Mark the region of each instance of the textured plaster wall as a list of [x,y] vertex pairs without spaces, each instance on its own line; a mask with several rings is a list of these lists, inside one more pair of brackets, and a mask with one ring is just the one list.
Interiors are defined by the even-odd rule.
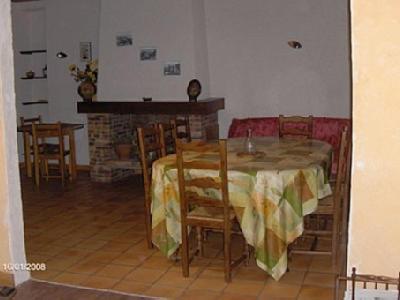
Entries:
[[[87,120],[86,115],[77,113],[77,102],[82,100],[77,93],[77,84],[70,75],[68,68],[68,64],[78,64],[80,68],[84,68],[85,64],[80,62],[79,49],[80,42],[92,42],[92,58],[98,58],[98,35],[100,8],[100,0],[46,0],[46,39],[47,43],[48,83],[49,115],[50,121],[61,121],[73,123],[81,123],[85,124],[85,129],[75,131],[77,158],[78,164],[89,164],[89,156],[87,132]],[[68,58],[60,59],[55,56],[60,50],[68,54]]]
[[[12,44],[10,0],[0,0],[0,105],[0,242],[0,271],[2,271],[3,263],[25,263],[24,236],[20,187],[18,167],[15,99],[14,84],[14,74]],[[17,285],[29,278],[29,273],[20,271],[15,273],[14,280]]]
[[[284,0],[217,0],[205,0],[205,9],[210,77],[210,94],[226,97],[226,109],[220,113],[221,133],[224,137],[233,117],[266,116],[276,116],[280,114],[350,117],[350,83],[348,21],[348,0],[298,0],[294,1]],[[298,40],[304,45],[300,50],[291,49],[286,43],[290,40]]]
[[[27,71],[32,70],[39,76],[42,74],[42,70],[47,63],[47,57],[46,53],[42,53],[33,55],[21,55],[20,50],[41,49],[46,49],[46,9],[43,1],[33,1],[31,2],[12,2],[11,6],[12,12],[12,26],[14,54],[15,87],[16,97],[17,121],[22,116],[26,118],[42,115],[43,120],[48,120],[48,105],[23,105],[22,102],[43,99],[48,99],[47,94],[47,80],[24,80],[20,79]],[[18,137],[19,160],[23,162],[23,139],[21,133]]]
[[[100,30],[100,61],[99,100],[106,101],[126,101],[142,99],[143,96],[150,96],[156,99],[182,100],[187,99],[186,90],[187,84],[195,75],[199,75],[195,65],[208,63],[204,61],[195,61],[194,25],[203,21],[193,17],[193,5],[201,8],[201,4],[193,2],[202,2],[202,0],[145,0],[116,0],[112,1],[102,0],[101,5]],[[181,63],[181,76],[163,76],[163,63],[177,61]],[[154,47],[158,48],[157,61],[140,61],[139,55],[141,47]],[[116,47],[116,36],[123,33],[131,34],[133,39],[133,46]],[[205,43],[196,49],[196,59],[204,59]],[[205,40],[200,31],[199,41]]]
[[352,22],[353,89],[354,93],[353,107],[354,135],[352,191],[352,196],[348,253],[348,267],[356,266],[360,272],[397,276],[400,269],[400,220],[399,216],[400,208],[400,172],[400,133],[399,126],[400,104],[399,100],[400,88],[399,80],[400,76],[400,4],[399,0],[388,0],[383,2],[379,0],[351,0]]

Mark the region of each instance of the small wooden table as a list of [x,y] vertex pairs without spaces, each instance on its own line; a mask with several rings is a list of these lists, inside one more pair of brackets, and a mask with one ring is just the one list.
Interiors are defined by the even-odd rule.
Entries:
[[[70,157],[71,169],[72,171],[70,175],[70,180],[74,180],[77,176],[76,165],[76,152],[74,132],[76,130],[81,129],[85,126],[82,124],[61,123],[63,136],[68,136],[69,145],[70,151]],[[32,170],[31,151],[31,147],[30,143],[24,142],[24,159],[28,177],[32,177]],[[24,140],[29,141],[32,134],[32,125],[28,125],[20,126],[17,129],[18,132],[22,132],[24,135]]]

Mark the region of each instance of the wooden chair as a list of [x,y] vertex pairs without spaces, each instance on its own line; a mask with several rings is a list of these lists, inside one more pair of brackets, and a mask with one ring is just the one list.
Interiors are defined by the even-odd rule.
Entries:
[[[238,259],[232,262],[231,251],[231,242],[232,226],[236,219],[233,209],[229,202],[228,191],[227,168],[227,155],[226,140],[221,140],[215,144],[208,144],[203,141],[199,141],[190,143],[184,143],[180,140],[177,140],[177,161],[181,215],[182,245],[181,251],[182,257],[182,268],[184,277],[189,277],[189,264],[193,256],[189,257],[189,238],[188,225],[197,229],[198,247],[196,253],[201,251],[202,229],[214,229],[223,232],[224,240],[224,258],[225,280],[230,283],[232,268],[238,265],[243,261],[248,258],[247,243],[245,242],[244,247],[245,253]],[[194,158],[185,159],[185,152],[198,153],[199,155],[205,152],[212,152],[218,154],[219,159],[215,161],[206,161]],[[192,190],[197,188],[204,189],[211,189],[220,191],[222,199],[217,199],[207,196],[201,196]],[[188,173],[189,169],[206,170],[203,177],[189,178]],[[210,170],[216,171],[216,176],[210,178]]]
[[151,179],[152,163],[160,157],[165,155],[164,148],[160,141],[160,129],[156,126],[145,128],[137,128],[137,133],[139,148],[139,156],[141,164],[142,170],[144,187],[145,197],[144,201],[147,244],[149,249],[153,248],[152,240],[151,205]]
[[[341,136],[338,171],[338,175],[334,186],[332,195],[320,200],[319,201],[317,210],[305,218],[313,217],[317,220],[313,227],[304,228],[303,235],[296,240],[290,247],[290,254],[296,253],[305,254],[316,254],[331,255],[332,259],[332,263],[335,267],[340,238],[340,229],[342,221],[343,208],[344,202],[348,200],[343,197],[347,195],[346,189],[348,188],[349,175],[349,169],[347,166],[349,159],[350,152],[349,149],[348,130],[346,127],[341,134]],[[331,237],[331,246],[329,250],[318,250],[317,248],[319,239],[327,238],[325,237]],[[327,217],[332,218],[332,225],[328,226],[326,222]],[[303,243],[306,241],[311,239],[311,245]],[[320,217],[322,218],[323,227],[321,226]],[[304,248],[304,246],[309,246],[308,248]]]
[[[65,156],[70,155],[70,151],[65,149],[64,142],[64,137],[62,131],[62,126],[60,122],[53,124],[32,124],[32,130],[33,148],[34,158],[35,180],[36,185],[40,186],[40,166],[42,166],[42,171],[47,181],[50,178],[61,178],[62,184],[63,186],[65,182],[66,165],[65,160]],[[48,160],[58,160],[59,164],[60,176],[49,176]],[[57,142],[53,144],[42,143],[40,142],[48,138],[54,138]],[[72,172],[72,163],[69,163],[69,176]]]
[[302,138],[311,139],[313,132],[313,116],[311,115],[307,117],[295,116],[286,117],[282,115],[279,115],[279,136],[281,137]]
[[[32,176],[32,166],[29,162],[32,160],[27,158],[29,157],[27,156],[33,155],[33,145],[31,144],[30,135],[28,132],[24,131],[23,134],[24,154],[24,159],[26,171],[27,176],[30,177]],[[27,125],[38,124],[42,123],[42,119],[40,115],[37,117],[30,118],[20,117],[20,126],[22,127]]]
[[175,128],[173,124],[169,123],[159,123],[155,126],[158,126],[160,135],[160,142],[163,148],[163,152],[162,155],[164,156],[168,154],[171,154],[176,153],[175,131]]
[[180,139],[185,139],[187,143],[191,142],[191,132],[190,128],[189,117],[187,116],[183,118],[176,118],[169,120],[172,125],[174,129],[173,134],[174,134],[174,138],[175,140]]
[[20,118],[20,122],[21,126],[25,125],[29,125],[34,124],[32,123],[38,124],[42,123],[42,119],[40,114],[38,117],[29,118],[21,117]]
[[398,278],[394,278],[385,276],[381,276],[361,274],[356,274],[356,269],[354,266],[352,269],[352,273],[350,277],[344,276],[337,276],[336,280],[335,293],[335,299],[338,300],[340,296],[339,289],[342,281],[346,283],[349,281],[351,282],[351,300],[356,300],[356,290],[360,290],[356,287],[357,283],[361,283],[361,289],[366,289],[371,287],[376,290],[378,289],[379,285],[384,287],[384,290],[389,290],[389,287],[392,286],[397,290],[397,299],[400,300],[400,271]]

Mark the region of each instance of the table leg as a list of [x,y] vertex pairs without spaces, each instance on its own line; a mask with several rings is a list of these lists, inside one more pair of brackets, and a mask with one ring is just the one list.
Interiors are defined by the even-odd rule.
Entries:
[[24,150],[24,159],[26,171],[26,173],[28,177],[32,177],[32,169],[31,154],[30,139],[30,135],[28,132],[24,132],[23,134]]
[[75,143],[74,132],[75,131],[71,130],[68,135],[69,137],[70,163],[71,166],[70,167],[71,173],[70,180],[75,180],[77,176],[76,163],[76,150]]

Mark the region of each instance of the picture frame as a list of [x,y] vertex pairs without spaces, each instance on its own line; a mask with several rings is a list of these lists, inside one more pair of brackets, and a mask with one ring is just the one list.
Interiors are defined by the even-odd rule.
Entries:
[[92,57],[92,43],[90,42],[80,42],[80,61],[82,62],[86,62],[86,63],[91,61]]
[[116,46],[119,47],[131,46],[133,45],[133,41],[132,34],[130,33],[120,33],[116,35]]
[[153,61],[157,60],[157,52],[158,52],[157,48],[153,47],[144,47],[140,49],[140,60],[143,61]]
[[164,64],[163,73],[164,71],[164,76],[180,76],[181,74],[181,63],[177,61],[173,61],[169,62],[167,62]]

